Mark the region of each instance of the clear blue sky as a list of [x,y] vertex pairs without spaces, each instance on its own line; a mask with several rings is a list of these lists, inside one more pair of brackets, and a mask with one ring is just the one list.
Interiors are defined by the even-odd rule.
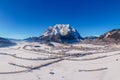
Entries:
[[69,24],[78,30],[82,36],[99,35],[105,33],[105,32],[115,28],[120,28],[120,0],[0,0],[0,35],[1,37],[16,38],[25,38],[31,36],[40,36],[45,30],[48,26],[52,26],[56,24]]

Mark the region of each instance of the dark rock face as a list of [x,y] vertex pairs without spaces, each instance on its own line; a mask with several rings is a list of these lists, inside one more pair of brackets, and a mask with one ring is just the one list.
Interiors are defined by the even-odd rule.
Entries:
[[100,36],[99,39],[104,41],[108,43],[120,43],[120,29],[114,29],[108,32],[103,35]]
[[83,40],[82,43],[86,43],[95,44],[103,45],[108,44],[119,44],[120,42],[120,29],[114,29],[112,30],[107,32],[99,37],[94,38],[90,38],[88,37]]
[[56,25],[52,27],[49,27],[41,37],[40,35],[41,40],[44,41],[48,42],[52,41],[62,43],[67,43],[78,42],[83,39],[77,31],[78,30],[76,30],[69,25],[59,24]]
[[16,45],[17,44],[10,41],[7,39],[0,37],[0,47],[4,47]]
[[120,38],[120,29],[114,29],[110,31],[99,37],[101,38],[98,39],[103,39],[112,38],[116,40],[119,40]]

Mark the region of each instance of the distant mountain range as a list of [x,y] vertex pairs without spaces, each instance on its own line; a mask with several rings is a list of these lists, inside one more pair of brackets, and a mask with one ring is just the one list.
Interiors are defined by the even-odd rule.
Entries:
[[38,37],[30,37],[23,40],[26,40],[24,41],[31,42],[41,42],[41,39]]
[[116,29],[109,31],[104,34],[99,36],[100,37],[94,36],[82,37],[77,30],[72,27],[68,24],[56,24],[55,26],[51,27],[48,28],[44,33],[44,34],[39,37],[32,37],[25,39],[26,41],[35,42],[46,42],[44,43],[48,42],[52,42],[51,41],[55,42],[64,43],[70,43],[79,42],[83,43],[98,44],[106,44],[115,43],[119,43],[120,41],[120,29]]
[[[117,44],[120,43],[120,29],[114,29],[105,33],[106,34],[101,35],[98,37],[94,36],[90,36],[86,37],[83,38],[76,29],[72,27],[68,24],[55,24],[57,25],[48,28],[41,36],[37,37],[30,37],[26,39],[24,39],[25,41],[32,42],[36,42],[47,43],[51,42],[66,43],[76,43],[78,42],[90,44],[109,44],[113,43]],[[0,37],[0,47],[3,46],[7,46],[16,44],[12,42],[20,41],[22,40],[11,39],[7,39]]]

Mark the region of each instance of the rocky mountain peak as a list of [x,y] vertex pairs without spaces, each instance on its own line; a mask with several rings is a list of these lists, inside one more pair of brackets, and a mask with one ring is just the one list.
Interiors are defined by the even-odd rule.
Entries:
[[107,32],[99,37],[98,40],[99,40],[108,44],[116,43],[116,44],[120,43],[120,29],[114,29],[112,30]]
[[42,39],[49,41],[62,42],[78,42],[82,39],[83,39],[80,35],[77,30],[72,27],[68,24],[56,24],[55,26],[51,27],[49,27],[41,37],[42,37]]
[[51,27],[49,27],[43,35],[46,36],[51,35],[55,35],[59,34],[64,36],[65,35],[66,35],[70,32],[75,32],[77,31],[68,24],[56,24],[55,26]]
[[103,35],[99,37],[101,38],[99,39],[107,39],[120,40],[120,29],[114,29],[110,31],[109,31]]

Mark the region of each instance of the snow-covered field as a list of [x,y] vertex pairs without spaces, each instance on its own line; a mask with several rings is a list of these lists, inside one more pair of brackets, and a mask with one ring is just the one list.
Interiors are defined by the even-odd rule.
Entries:
[[104,46],[102,45],[82,44],[70,44],[72,45],[65,44],[51,43],[55,46],[53,46],[37,43],[19,42],[16,46],[0,48],[0,80],[120,80],[120,75],[119,77],[120,71],[120,45],[108,45]]

